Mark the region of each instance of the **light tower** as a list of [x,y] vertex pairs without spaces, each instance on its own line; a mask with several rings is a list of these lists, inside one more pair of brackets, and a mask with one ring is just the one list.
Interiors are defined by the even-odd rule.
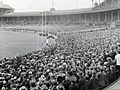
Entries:
[[92,0],[92,9],[93,7],[94,0]]
[[54,0],[52,0],[52,8],[54,8]]
[[100,0],[99,1],[99,7],[100,5]]
[[51,12],[56,11],[54,7],[54,0],[51,0],[51,4],[52,6],[50,10]]
[[3,1],[0,2],[2,5],[3,3]]
[[79,2],[80,1],[76,0],[76,7],[79,8]]

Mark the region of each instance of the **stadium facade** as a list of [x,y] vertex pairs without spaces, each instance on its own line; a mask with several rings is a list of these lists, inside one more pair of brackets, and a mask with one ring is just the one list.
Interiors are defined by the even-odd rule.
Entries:
[[14,8],[13,8],[8,5],[4,4],[1,2],[0,5],[0,16],[2,16],[2,15],[14,12]]
[[120,18],[120,0],[105,0],[104,2],[97,4],[97,3],[91,8],[78,9],[68,10],[59,10],[57,11],[53,8],[49,10],[51,11],[37,12],[14,12],[14,9],[7,5],[5,5],[1,3],[0,6],[0,13],[3,13],[1,14],[0,15],[0,22],[2,25],[7,24],[25,24],[29,25],[32,24],[36,24],[41,25],[43,23],[47,25],[48,24],[63,24],[67,25],[72,24],[82,24],[91,25],[104,24],[109,25],[114,22],[115,23],[116,21],[118,25]]

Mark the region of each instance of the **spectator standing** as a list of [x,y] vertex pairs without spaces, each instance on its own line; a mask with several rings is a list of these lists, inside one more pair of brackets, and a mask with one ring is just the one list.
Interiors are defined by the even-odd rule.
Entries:
[[117,47],[117,55],[115,56],[116,66],[117,74],[117,78],[119,78],[120,74],[120,43]]
[[103,71],[103,69],[101,69],[97,74],[98,84],[101,90],[102,89],[105,87],[106,77]]
[[91,90],[98,90],[98,79],[96,77],[96,73],[93,73],[91,79],[90,77],[89,85],[90,83],[89,88]]

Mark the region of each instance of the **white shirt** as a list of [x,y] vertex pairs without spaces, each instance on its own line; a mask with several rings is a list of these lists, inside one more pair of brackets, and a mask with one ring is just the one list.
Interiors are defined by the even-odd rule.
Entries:
[[120,67],[120,54],[117,54],[115,57],[115,59],[117,63],[117,65],[119,65]]
[[48,38],[47,40],[46,38],[46,44],[50,43],[49,42]]

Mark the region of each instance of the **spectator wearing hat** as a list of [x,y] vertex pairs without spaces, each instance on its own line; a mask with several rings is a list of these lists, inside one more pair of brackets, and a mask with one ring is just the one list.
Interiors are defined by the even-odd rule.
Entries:
[[69,87],[71,83],[70,80],[70,78],[66,76],[64,82],[63,83],[65,90],[69,90]]
[[22,86],[22,88],[21,86],[19,90],[26,90],[28,89],[24,86]]
[[106,77],[104,73],[103,74],[103,69],[99,69],[101,70],[97,73],[98,84],[100,89],[103,89],[105,87]]
[[78,83],[79,90],[87,90],[87,82],[86,77],[82,74],[84,73],[81,73]]
[[[110,37],[107,33],[105,34],[109,37],[105,37],[105,40],[103,40],[103,37],[98,37],[105,33],[101,32],[85,32],[83,36],[83,33],[78,33],[72,33],[72,35],[69,34],[67,37],[67,34],[58,39],[63,39],[63,44],[51,45],[47,45],[44,49],[32,52],[29,53],[23,56],[19,56],[12,58],[0,60],[0,90],[3,86],[4,87],[9,90],[18,88],[17,89],[17,90],[21,89],[21,87],[25,86],[28,90],[32,89],[36,89],[41,90],[41,89],[60,90],[64,90],[62,89],[69,90],[74,90],[72,89],[79,90],[97,90],[97,89],[99,85],[100,89],[101,90],[102,90],[101,87],[108,85],[112,82],[116,80],[115,76],[116,74],[114,67],[115,67],[114,60],[115,51],[110,49],[112,42],[113,44],[111,35]],[[106,80],[107,79],[108,79],[110,83],[108,84]],[[82,39],[83,40],[78,40],[80,39],[82,34]],[[7,72],[10,75],[6,76]],[[79,41],[83,41],[81,42],[79,44]],[[103,70],[102,72],[99,70]],[[94,73],[95,71],[96,75]],[[118,50],[119,52],[119,47]],[[3,81],[5,80],[6,82]],[[48,82],[50,83],[45,83]],[[97,85],[98,82],[98,86]]]
[[98,79],[96,77],[96,73],[94,72],[93,71],[92,76],[89,81],[89,90],[98,90],[99,86],[98,83]]
[[108,57],[109,57],[113,60],[115,60],[115,56],[117,55],[115,46],[111,46],[111,50],[107,56]]
[[4,86],[0,89],[3,90],[7,90]]
[[108,82],[107,85],[111,84],[112,82],[111,81],[112,77],[111,73],[110,68],[107,68],[106,71],[106,78]]
[[79,90],[79,89],[75,81],[72,81],[69,87],[69,90]]
[[110,68],[111,72],[110,71],[111,78],[110,82],[112,83],[118,78],[117,75],[118,77],[117,72],[115,69],[115,66],[111,66]]

